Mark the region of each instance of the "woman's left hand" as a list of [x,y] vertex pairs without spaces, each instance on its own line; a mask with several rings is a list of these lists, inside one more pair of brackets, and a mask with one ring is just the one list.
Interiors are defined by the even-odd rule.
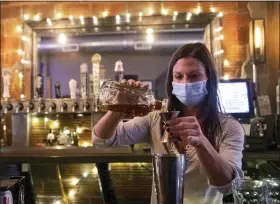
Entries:
[[170,135],[171,139],[178,140],[178,136],[181,139],[185,147],[188,144],[194,145],[192,146],[197,147],[203,144],[205,137],[202,132],[200,125],[195,117],[191,116],[186,116],[188,117],[182,117],[174,119],[167,121],[167,123],[165,126],[166,131],[170,133]]

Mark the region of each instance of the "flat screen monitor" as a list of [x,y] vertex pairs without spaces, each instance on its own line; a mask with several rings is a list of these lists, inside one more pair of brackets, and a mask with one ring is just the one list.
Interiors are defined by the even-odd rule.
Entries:
[[254,116],[254,111],[252,93],[252,89],[251,82],[250,80],[240,79],[234,79],[232,80],[221,80],[218,85],[218,91],[221,108],[222,109],[221,111],[228,114],[232,115],[233,117],[240,118],[249,118]]

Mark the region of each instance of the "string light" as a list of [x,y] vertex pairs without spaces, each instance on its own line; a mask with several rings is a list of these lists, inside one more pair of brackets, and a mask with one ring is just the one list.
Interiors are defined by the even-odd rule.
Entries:
[[231,77],[227,74],[226,73],[223,77],[224,80],[229,80],[230,78]]
[[88,177],[89,173],[88,172],[84,172],[83,175],[83,177],[86,177],[84,178]]
[[3,131],[6,131],[6,125],[3,125]]
[[78,134],[82,133],[82,128],[78,127],[77,127],[76,131]]
[[217,16],[219,17],[223,17],[223,12],[219,12]]
[[103,15],[103,16],[105,19],[108,15],[108,11],[104,11],[102,15]]
[[31,61],[23,59],[21,59],[21,63],[24,64],[30,64],[31,62]]
[[39,123],[39,118],[35,117],[32,119],[33,123],[37,124],[35,123]]
[[163,8],[161,11],[162,15],[166,15],[165,16],[168,14],[168,10]]
[[74,197],[76,193],[76,191],[72,189],[72,190],[69,191],[68,195],[71,199],[74,198]]
[[86,147],[90,146],[89,145],[89,143],[88,142],[84,142],[83,146]]
[[24,73],[20,72],[19,71],[18,76],[21,80],[23,78],[23,74]]
[[19,49],[18,48],[17,53],[18,55],[22,55],[23,54],[23,50]]
[[24,41],[28,41],[28,38],[26,36],[22,36],[21,39]]
[[24,20],[28,20],[29,19],[29,15],[28,14],[24,14]]
[[216,12],[216,9],[213,7],[212,8],[211,6],[210,11],[214,13]]
[[40,15],[38,14],[37,13],[34,17],[35,22],[36,21],[40,21]]
[[21,99],[24,99],[25,97],[24,93],[23,95],[22,93],[20,96]]
[[72,178],[71,183],[73,186],[77,185],[79,181],[79,179],[77,178]]
[[97,175],[98,174],[98,170],[96,166],[95,166],[92,171],[94,175]]
[[225,67],[229,66],[229,62],[226,58],[224,61],[224,65]]
[[58,12],[60,13],[57,13],[56,17],[57,19],[61,19],[62,17],[62,13]]
[[141,17],[143,16],[143,13],[141,12],[139,12],[138,16]]
[[56,121],[55,120],[52,124],[54,128],[55,128],[59,127],[59,123]]
[[154,9],[149,9],[149,10],[148,14],[151,15],[152,15],[154,11],[152,10]]
[[21,31],[22,33],[22,27],[21,26],[17,26],[16,29],[16,31],[20,33]]
[[223,27],[219,26],[218,29],[217,27],[215,31],[218,32],[222,31],[223,29]]
[[201,10],[202,9],[198,6],[195,10],[195,12],[197,15],[200,14]]

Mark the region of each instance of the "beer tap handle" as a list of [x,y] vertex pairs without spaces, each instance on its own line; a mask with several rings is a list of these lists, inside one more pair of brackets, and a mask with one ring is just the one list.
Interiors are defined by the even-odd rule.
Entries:
[[63,102],[61,106],[61,112],[64,112],[67,108],[67,103]]

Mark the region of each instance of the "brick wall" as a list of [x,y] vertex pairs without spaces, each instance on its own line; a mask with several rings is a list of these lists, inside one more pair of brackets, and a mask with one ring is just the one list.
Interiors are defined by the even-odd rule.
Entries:
[[[82,15],[86,17],[95,15],[100,17],[104,9],[108,11],[110,15],[124,14],[127,9],[132,15],[136,15],[141,11],[145,13],[149,8],[153,9],[155,13],[159,13],[162,7],[166,8],[172,12],[176,10],[179,12],[184,12],[193,11],[199,5],[202,11],[209,12],[211,6],[215,7],[217,11],[222,11],[224,14],[222,22],[224,28],[222,32],[224,35],[223,47],[225,52],[225,58],[229,60],[229,66],[224,68],[224,72],[234,77],[240,72],[241,65],[245,58],[245,46],[248,42],[249,19],[250,19],[247,7],[247,2],[163,2],[1,2],[1,68],[12,68],[16,62],[20,61],[21,57],[16,53],[17,49],[22,48],[21,34],[15,30],[17,25],[22,25],[23,14],[28,14],[32,17],[39,12],[42,18],[54,18],[56,13],[62,12],[64,16],[72,15],[75,17]],[[19,89],[17,73],[13,72],[11,88],[11,98],[18,98]]]

